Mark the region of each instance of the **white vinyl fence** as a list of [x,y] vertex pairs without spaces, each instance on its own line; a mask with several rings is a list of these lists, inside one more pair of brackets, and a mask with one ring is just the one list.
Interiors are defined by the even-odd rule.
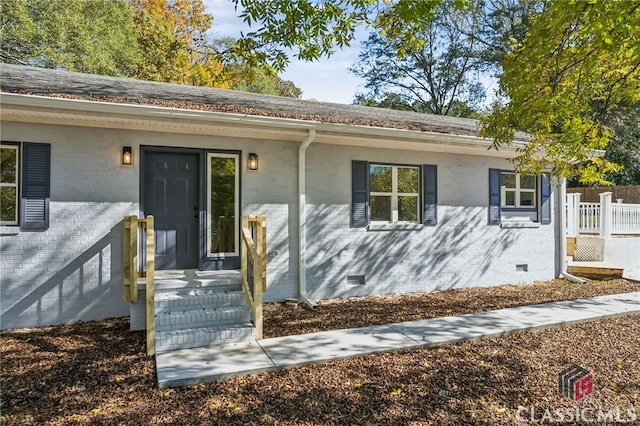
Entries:
[[586,203],[580,202],[580,193],[567,194],[566,206],[567,230],[567,236],[577,236],[581,234],[597,234],[601,237],[606,238],[612,235],[640,235],[640,204],[634,204],[612,203],[611,196],[611,192],[600,194],[600,203]]
[[631,204],[613,203],[612,208],[613,223],[612,226],[612,233],[617,234],[640,234],[640,204]]

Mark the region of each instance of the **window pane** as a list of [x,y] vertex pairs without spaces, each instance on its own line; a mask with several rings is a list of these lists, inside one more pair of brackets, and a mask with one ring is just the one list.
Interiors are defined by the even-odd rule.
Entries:
[[533,192],[521,192],[520,195],[520,206],[535,206],[535,193]]
[[371,221],[392,221],[391,210],[391,196],[370,196]]
[[17,222],[17,211],[16,206],[17,198],[17,188],[13,187],[0,187],[0,221],[5,222]]
[[211,253],[231,253],[236,251],[235,227],[236,227],[235,209],[236,205],[236,158],[222,157],[211,156],[210,159],[210,185],[211,249]]
[[398,196],[398,221],[405,221],[418,222],[418,197]]
[[412,168],[398,167],[398,192],[403,193],[419,193],[419,183],[418,168]]
[[370,165],[370,192],[392,192],[392,167],[388,166],[382,166]]
[[0,148],[0,182],[5,183],[16,183],[17,171],[16,164],[17,166],[17,149],[9,148]]
[[502,196],[501,205],[504,206],[508,206],[515,207],[515,192],[511,191],[503,191],[502,194],[503,198]]
[[502,173],[501,176],[501,180],[500,185],[505,187],[508,188],[515,188],[516,186],[516,178],[515,174],[511,173]]
[[535,189],[536,187],[536,176],[532,175],[529,175],[525,176],[520,176],[520,188],[523,189]]

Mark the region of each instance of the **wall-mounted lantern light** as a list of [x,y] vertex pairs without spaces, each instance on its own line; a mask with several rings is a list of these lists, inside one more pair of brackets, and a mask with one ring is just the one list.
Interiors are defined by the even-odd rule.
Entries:
[[248,166],[249,170],[258,170],[258,155],[254,153],[249,153],[248,156]]
[[124,146],[122,150],[122,165],[128,166],[132,165],[132,148],[129,146]]

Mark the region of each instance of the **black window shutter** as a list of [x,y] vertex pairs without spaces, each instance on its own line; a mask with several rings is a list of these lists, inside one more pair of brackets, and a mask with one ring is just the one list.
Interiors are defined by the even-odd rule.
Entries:
[[426,225],[437,225],[437,165],[423,165],[424,210],[423,215],[423,223]]
[[543,173],[540,180],[541,182],[541,224],[551,224],[551,202],[550,198],[551,192],[551,186],[550,181],[549,174]]
[[500,183],[501,169],[489,169],[489,224],[500,224]]
[[354,161],[352,163],[352,195],[351,218],[351,227],[358,228],[366,227],[369,223],[369,164],[365,161]]
[[20,213],[20,227],[23,229],[47,229],[49,225],[50,176],[50,164],[51,148],[49,144],[35,143],[24,143],[22,146],[22,171]]

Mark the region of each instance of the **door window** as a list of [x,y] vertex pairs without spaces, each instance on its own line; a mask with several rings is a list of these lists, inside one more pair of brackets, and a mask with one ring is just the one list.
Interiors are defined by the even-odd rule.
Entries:
[[207,199],[208,224],[209,228],[208,237],[208,256],[219,257],[225,255],[238,256],[239,226],[239,156],[235,154],[209,153],[207,159],[207,180],[208,184]]

